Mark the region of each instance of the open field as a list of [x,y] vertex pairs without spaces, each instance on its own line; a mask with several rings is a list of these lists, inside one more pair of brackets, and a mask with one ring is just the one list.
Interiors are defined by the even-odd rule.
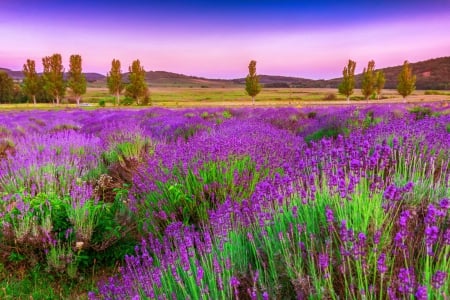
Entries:
[[0,113],[0,298],[5,299],[297,299],[447,299],[450,295],[450,118],[448,102],[422,104],[356,105],[296,108],[292,107],[229,107],[173,109],[160,108],[43,111],[12,111]]
[[[156,87],[150,89],[152,102],[153,106],[178,108],[187,107],[214,107],[218,106],[231,107],[252,106],[250,97],[246,95],[244,87],[222,88],[173,88]],[[338,94],[336,89],[314,88],[292,88],[288,89],[264,89],[256,98],[255,106],[295,106],[300,107],[314,105],[348,105],[345,96]],[[82,101],[90,105],[83,108],[90,108],[97,107],[100,100],[106,100],[106,107],[113,107],[113,98],[108,92],[107,88],[99,88],[89,87]],[[384,90],[380,100],[373,99],[368,101],[363,100],[360,90],[355,90],[355,94],[351,98],[351,104],[361,104],[400,103],[404,101],[398,94],[396,90]],[[450,101],[450,93],[445,91],[440,91],[435,94],[431,91],[416,91],[407,98],[407,102],[419,102],[446,101]],[[51,104],[41,104],[36,105],[28,104],[6,104],[0,105],[0,109],[6,110],[11,109],[54,109],[55,107]],[[62,104],[58,109],[75,107],[75,104]],[[137,107],[133,105],[129,107]]]

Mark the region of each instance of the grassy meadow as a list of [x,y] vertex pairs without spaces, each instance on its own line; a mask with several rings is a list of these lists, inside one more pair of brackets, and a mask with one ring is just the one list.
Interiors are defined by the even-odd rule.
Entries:
[[[247,95],[243,86],[206,87],[194,86],[196,87],[184,86],[177,87],[169,86],[159,86],[157,87],[150,87],[151,98],[153,106],[172,108],[195,107],[203,107],[226,106],[235,107],[252,105],[251,98]],[[255,106],[297,106],[320,105],[336,105],[347,104],[345,96],[339,94],[336,89],[330,88],[264,88],[256,98]],[[83,109],[91,109],[99,106],[99,101],[105,101],[105,107],[114,107],[114,99],[105,87],[98,87],[90,86],[82,99]],[[419,102],[442,101],[450,100],[450,93],[440,91],[422,90],[417,90],[407,98],[407,102]],[[58,108],[49,103],[39,103],[35,106],[32,104],[4,104],[0,105],[0,110],[23,109],[55,109],[72,108],[77,105],[64,102]],[[396,90],[384,90],[380,100],[376,99],[370,99],[369,103],[394,103],[403,102],[403,100],[398,94]],[[354,95],[350,96],[352,104],[367,103],[362,95],[360,90],[356,89]],[[136,107],[134,104],[127,107]]]

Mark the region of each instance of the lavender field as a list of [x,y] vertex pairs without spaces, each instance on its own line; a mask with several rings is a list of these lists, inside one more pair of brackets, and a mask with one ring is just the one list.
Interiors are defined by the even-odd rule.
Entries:
[[[421,107],[402,105],[353,106],[326,108],[220,108],[172,110],[156,108],[137,110],[94,110],[40,111],[0,113],[0,262],[4,272],[13,273],[20,269],[30,270],[39,266],[42,273],[52,274],[56,280],[76,282],[103,269],[117,270],[97,279],[95,285],[79,297],[95,299],[448,299],[450,294],[450,114],[445,102]],[[15,291],[11,289],[4,293],[13,298]]]

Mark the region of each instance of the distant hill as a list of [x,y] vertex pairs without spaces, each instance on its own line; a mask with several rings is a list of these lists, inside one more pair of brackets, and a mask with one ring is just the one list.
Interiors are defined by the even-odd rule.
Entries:
[[[434,89],[450,89],[450,56],[426,60],[410,64],[417,79],[416,84],[416,88],[421,90]],[[245,84],[245,78],[241,78],[229,80],[215,79],[211,79],[174,73],[163,71],[150,71],[146,73],[146,79],[151,87],[227,87]],[[337,88],[343,78],[326,79],[317,80],[302,78],[273,75],[260,75],[260,81],[265,87],[282,88],[290,87],[311,88]],[[385,73],[386,81],[385,88],[390,89],[396,88],[398,75],[401,71],[402,65],[380,69]],[[87,80],[92,86],[106,86],[106,76],[98,73],[85,73]],[[16,80],[21,80],[23,77],[22,71],[12,71],[8,69],[0,68],[0,71],[5,71]],[[356,87],[359,88],[361,80],[361,73],[356,76]],[[128,79],[128,74],[124,73],[124,81]]]
[[[416,89],[424,90],[433,89],[450,89],[450,57],[442,57],[414,63],[410,63],[414,74],[416,75]],[[260,82],[267,87],[298,87],[321,88],[337,88],[342,79],[343,78],[337,78],[326,80],[314,80],[302,78],[280,76],[264,75],[260,75]],[[386,79],[385,88],[390,89],[395,89],[397,85],[398,76],[402,69],[402,65],[379,69],[384,72]],[[356,74],[356,87],[360,88],[362,74]],[[234,79],[235,83],[245,84],[245,78]]]

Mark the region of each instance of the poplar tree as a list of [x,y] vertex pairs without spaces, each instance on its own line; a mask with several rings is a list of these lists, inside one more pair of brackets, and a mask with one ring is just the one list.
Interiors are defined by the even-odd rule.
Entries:
[[6,72],[2,71],[0,71],[0,103],[11,103],[11,102],[14,97],[14,82],[12,78]]
[[412,93],[415,89],[416,76],[412,74],[412,70],[407,60],[405,60],[403,65],[402,70],[398,77],[398,81],[397,90],[399,94],[403,96],[404,101],[406,101],[406,97]]
[[381,95],[381,92],[384,87],[385,83],[385,76],[383,72],[384,71],[377,71],[375,74],[375,87],[377,95],[377,99],[379,100]]
[[355,81],[354,74],[356,65],[356,61],[348,60],[348,65],[344,67],[343,72],[343,80],[340,84],[338,88],[339,92],[340,93],[346,96],[348,103],[350,99],[350,97],[354,91]]
[[107,82],[108,88],[110,93],[115,96],[115,105],[120,105],[120,96],[124,88],[124,83],[123,85],[122,77],[121,64],[119,60],[113,59],[112,61],[111,68],[110,72],[107,75]]
[[372,59],[371,61],[369,61],[367,69],[365,67],[362,74],[362,76],[361,91],[367,101],[374,92],[375,90],[375,80],[374,71],[375,63]]
[[85,76],[82,72],[82,59],[80,55],[70,55],[70,67],[68,75],[68,87],[71,89],[72,93],[76,100],[78,107],[80,104],[80,100],[82,95],[86,93],[86,80]]
[[23,65],[23,72],[24,76],[23,81],[23,90],[26,95],[32,98],[34,105],[37,105],[36,96],[39,92],[41,88],[41,80],[39,76],[36,71],[35,65],[35,61],[33,60],[27,59],[27,63]]
[[141,104],[141,99],[145,98],[148,94],[148,89],[147,84],[145,80],[145,71],[139,60],[135,60],[129,68],[129,83],[126,88],[126,95],[136,101],[138,105]]
[[251,60],[248,67],[249,71],[249,73],[246,78],[246,91],[248,95],[252,97],[252,103],[254,106],[255,102],[255,96],[259,94],[261,90],[261,86],[259,83],[259,78],[256,74],[256,62],[255,60]]
[[66,87],[63,76],[64,76],[64,69],[62,63],[62,59],[60,54],[54,54],[51,56],[47,56],[42,59],[44,69],[43,74],[44,84],[44,88],[48,93],[52,95],[54,100],[56,100],[56,104],[59,105],[61,99],[65,96]]

